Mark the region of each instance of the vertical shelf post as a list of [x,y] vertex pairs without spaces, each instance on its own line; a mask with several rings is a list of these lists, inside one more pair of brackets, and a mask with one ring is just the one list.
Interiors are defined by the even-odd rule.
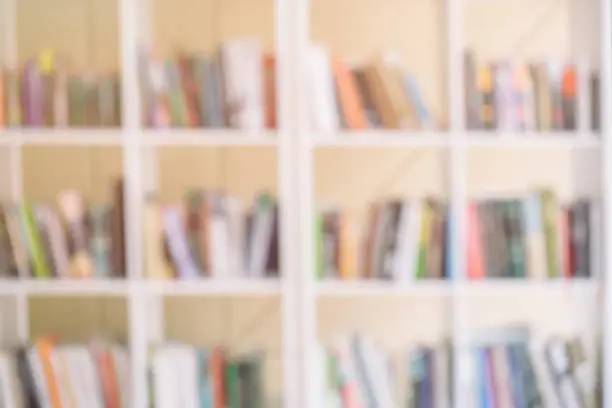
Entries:
[[450,220],[449,224],[450,250],[450,276],[452,280],[452,331],[453,353],[453,389],[454,403],[457,408],[470,408],[472,403],[465,399],[466,380],[469,381],[469,365],[467,349],[467,328],[465,323],[467,312],[467,303],[460,289],[466,277],[466,268],[464,244],[466,235],[466,222],[465,218],[467,199],[467,157],[466,141],[467,135],[463,109],[464,103],[464,81],[463,62],[464,38],[463,22],[464,2],[460,0],[447,0],[447,46],[448,50],[447,65],[450,129],[449,173],[450,193]]
[[600,76],[601,80],[600,107],[602,147],[601,152],[602,178],[602,213],[603,217],[602,252],[603,260],[602,275],[604,302],[602,314],[603,334],[602,344],[603,350],[603,377],[602,381],[603,399],[603,408],[612,408],[612,354],[610,350],[610,343],[612,339],[612,281],[610,273],[612,266],[612,149],[610,118],[610,113],[612,109],[612,6],[612,0],[601,0],[600,15],[600,45],[601,67]]
[[132,400],[130,406],[137,408],[149,407],[147,376],[147,347],[146,304],[142,282],[141,219],[142,192],[141,167],[141,142],[140,99],[138,62],[140,39],[139,29],[141,22],[142,12],[139,8],[140,4],[137,0],[119,0],[121,39],[122,100],[124,176],[124,229],[126,248],[126,275],[129,282],[128,302],[129,324],[129,347],[132,364],[131,374]]
[[288,0],[275,0],[275,22],[276,26],[277,74],[276,80],[278,117],[277,134],[277,168],[281,217],[279,234],[284,238],[279,241],[280,249],[282,277],[282,316],[283,372],[283,406],[293,408],[300,406],[302,387],[299,365],[301,357],[300,339],[301,335],[299,307],[301,298],[299,286],[301,270],[299,262],[300,250],[299,234],[298,190],[296,172],[295,135],[298,129],[295,125],[296,109],[295,95],[292,91],[295,87],[297,78],[295,74],[296,66],[296,49],[298,45],[295,33],[295,2]]
[[309,0],[293,1],[293,24],[292,31],[295,39],[293,61],[293,90],[295,111],[293,118],[296,146],[296,158],[294,166],[294,174],[297,186],[296,205],[299,211],[298,242],[300,248],[298,269],[299,273],[296,280],[299,302],[297,306],[299,327],[299,358],[297,364],[301,378],[300,406],[307,408],[316,408],[322,405],[317,384],[322,373],[318,371],[318,364],[317,305],[316,283],[314,277],[314,219],[315,215],[314,178],[314,152],[308,117],[307,93],[308,89],[305,80],[308,76],[310,37],[310,10],[311,4]]
[[[2,6],[0,10],[2,33],[4,40],[2,43],[2,59],[6,66],[11,69],[16,69],[18,62],[17,25],[18,13],[17,4],[17,0],[0,0]],[[21,203],[23,199],[22,153],[22,149],[21,145],[11,145],[8,149],[7,166],[6,173],[9,178],[9,193],[8,198],[15,203]],[[19,286],[19,290],[14,301],[16,303],[14,307],[16,314],[13,320],[15,320],[16,337],[19,342],[27,342],[29,339],[29,312],[28,308],[29,304],[27,294],[23,288],[23,286]]]

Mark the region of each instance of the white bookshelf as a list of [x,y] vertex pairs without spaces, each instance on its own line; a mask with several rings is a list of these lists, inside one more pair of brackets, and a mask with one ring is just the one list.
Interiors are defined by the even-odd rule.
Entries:
[[[307,89],[299,79],[305,77],[306,48],[310,41],[308,0],[276,0],[276,50],[278,61],[278,132],[254,132],[230,130],[152,130],[141,127],[138,82],[137,49],[152,41],[150,7],[146,0],[118,0],[123,87],[123,128],[116,130],[72,129],[66,130],[0,129],[0,194],[16,201],[23,199],[22,148],[28,146],[114,146],[122,149],[124,157],[127,264],[127,279],[123,281],[50,281],[28,280],[0,283],[0,340],[9,343],[26,341],[30,338],[28,300],[32,296],[73,297],[125,297],[128,305],[129,347],[132,358],[133,407],[148,407],[147,356],[149,345],[163,340],[163,301],[165,297],[223,296],[280,297],[282,306],[283,382],[283,407],[317,408],[321,405],[315,393],[318,375],[313,366],[318,344],[317,300],[325,298],[361,298],[375,306],[379,297],[444,298],[452,303],[451,334],[455,342],[454,393],[460,396],[464,389],[465,354],[462,347],[467,338],[467,300],[485,296],[512,298],[518,296],[541,297],[568,295],[579,297],[603,298],[602,324],[605,349],[604,374],[605,408],[612,408],[612,353],[608,350],[612,341],[612,296],[602,296],[612,290],[612,279],[580,281],[492,281],[473,283],[466,281],[465,253],[459,249],[466,228],[464,215],[468,197],[468,153],[478,149],[539,149],[544,156],[548,150],[597,151],[601,158],[601,201],[604,215],[612,214],[612,146],[609,113],[612,107],[612,0],[584,1],[582,7],[597,7],[601,28],[597,41],[600,45],[602,92],[602,136],[583,130],[574,133],[518,134],[467,131],[464,124],[462,54],[464,46],[463,9],[470,0],[446,0],[448,58],[449,130],[444,132],[364,131],[316,135],[309,130],[306,97]],[[391,149],[435,148],[448,154],[449,200],[453,222],[452,280],[440,282],[391,283],[373,282],[314,282],[312,225],[315,213],[314,172],[314,154],[317,149],[338,148],[355,149],[372,147]],[[144,193],[157,189],[156,148],[179,147],[256,147],[277,149],[278,195],[281,206],[281,280],[248,280],[148,281],[144,279],[140,220]],[[0,56],[11,65],[17,60],[16,0],[0,0]],[[612,217],[604,216],[602,254],[612,254]],[[612,258],[603,256],[599,277],[609,277]],[[585,117],[587,108],[581,105],[581,117]],[[456,408],[472,408],[462,405],[460,397]]]

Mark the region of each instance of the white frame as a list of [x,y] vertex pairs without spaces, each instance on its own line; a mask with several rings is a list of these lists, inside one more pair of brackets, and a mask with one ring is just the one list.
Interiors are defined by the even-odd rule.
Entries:
[[[500,137],[493,141],[467,137],[463,114],[463,91],[462,54],[463,48],[462,9],[466,0],[446,0],[448,23],[447,31],[450,108],[450,130],[444,137],[434,132],[414,138],[400,132],[388,132],[384,139],[376,138],[375,132],[323,140],[313,138],[308,126],[304,81],[309,32],[309,0],[276,0],[279,126],[276,141],[267,134],[245,135],[238,131],[148,131],[141,126],[137,60],[139,46],[151,40],[149,0],[118,0],[120,5],[121,51],[123,85],[123,128],[118,131],[81,130],[49,131],[0,129],[0,175],[8,178],[0,187],[0,194],[19,202],[23,195],[21,149],[25,145],[109,145],[121,147],[124,155],[127,261],[127,282],[0,282],[1,308],[0,342],[9,343],[29,341],[28,297],[34,295],[71,296],[124,296],[128,301],[130,348],[133,364],[132,369],[133,407],[148,407],[147,368],[148,345],[163,339],[163,296],[168,295],[282,295],[282,330],[284,349],[284,407],[321,407],[315,394],[318,375],[313,368],[317,350],[316,300],[318,296],[366,296],[380,294],[451,296],[454,305],[452,330],[455,351],[454,395],[462,395],[465,364],[463,353],[466,335],[464,301],[466,290],[487,290],[489,284],[473,285],[465,281],[465,255],[459,244],[465,231],[465,210],[467,202],[467,152],[470,147],[490,145],[513,148],[601,149],[603,232],[601,277],[608,277],[612,264],[612,244],[612,157],[609,113],[612,108],[612,0],[601,0],[601,22],[600,43],[602,91],[601,98],[602,138],[600,142],[584,135],[568,141],[563,135],[542,140],[526,137],[519,141]],[[316,148],[324,146],[365,147],[369,146],[410,147],[434,146],[449,154],[450,206],[455,226],[452,240],[453,280],[416,288],[399,286],[388,288],[366,285],[340,290],[341,284],[316,285],[314,279],[312,222],[314,214],[313,155]],[[283,276],[280,283],[204,282],[187,285],[179,282],[155,283],[144,282],[140,226],[143,192],[156,186],[156,146],[276,146],[278,150],[279,198],[281,203],[282,263]],[[3,39],[0,50],[5,62],[12,66],[17,63],[16,0],[0,0],[0,14]],[[604,390],[612,390],[612,354],[608,350],[612,337],[612,296],[605,296],[602,324],[604,335]],[[604,407],[612,408],[612,391],[604,394]],[[555,283],[539,283],[535,290],[555,289]],[[612,291],[612,280],[603,278],[604,293]],[[585,119],[588,106],[581,104],[580,117]],[[151,176],[144,180],[144,167]],[[460,402],[455,406],[469,408]],[[504,287],[494,283],[490,287]]]

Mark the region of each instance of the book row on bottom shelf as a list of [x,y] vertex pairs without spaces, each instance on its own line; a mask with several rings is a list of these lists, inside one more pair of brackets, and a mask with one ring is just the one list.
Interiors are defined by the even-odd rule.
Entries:
[[[590,278],[596,276],[599,229],[599,206],[595,200],[577,199],[569,203],[562,202],[551,190],[543,189],[521,196],[472,201],[467,207],[467,239],[461,242],[467,252],[469,278],[475,280],[485,278]],[[448,279],[449,234],[448,205],[437,199],[414,199],[408,200],[392,199],[373,203],[369,207],[364,225],[360,229],[358,214],[342,209],[328,208],[319,212],[316,223],[317,278],[322,279],[374,279],[403,282],[424,279]]]
[[[29,346],[10,351],[0,352],[0,406],[8,408],[44,407],[107,408],[130,408],[130,361],[125,347],[100,341],[82,345],[74,344],[57,344],[49,338],[42,338]],[[149,386],[151,390],[152,406],[159,408],[193,408],[197,407],[258,408],[267,406],[262,368],[264,360],[264,353],[258,352],[234,356],[221,347],[205,349],[177,343],[164,345],[151,349],[149,367]]]
[[[478,61],[474,52],[468,49],[465,54],[465,74],[466,122],[469,129],[517,131],[573,131],[581,129],[583,125],[591,131],[600,131],[599,105],[600,84],[599,73],[593,70],[583,73],[587,77],[583,89],[578,65],[570,63],[566,64],[550,60],[538,63],[517,63],[507,60],[488,62]],[[588,101],[587,123],[580,124],[579,101]]]
[[[568,338],[552,337],[545,341],[535,340],[528,330],[521,328],[506,328],[494,330],[490,329],[473,338],[468,347],[468,359],[463,361],[468,364],[461,399],[469,403],[465,406],[494,408],[509,407],[594,407],[601,395],[598,373],[597,357],[587,353],[586,342],[576,337]],[[359,335],[337,339],[330,346],[321,348],[319,363],[320,377],[319,392],[322,397],[321,406],[341,408],[366,407],[449,408],[454,406],[452,369],[454,349],[450,343],[420,346],[397,353],[388,352],[369,338]]]

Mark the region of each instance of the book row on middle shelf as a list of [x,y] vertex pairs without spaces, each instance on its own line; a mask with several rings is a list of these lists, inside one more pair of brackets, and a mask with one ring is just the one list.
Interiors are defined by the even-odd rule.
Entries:
[[[241,278],[259,279],[279,276],[279,214],[277,200],[265,191],[256,196],[252,206],[243,206],[238,199],[218,192],[195,189],[186,194],[181,203],[167,204],[149,196],[144,207],[142,231],[146,277],[154,279]],[[461,243],[467,255],[467,278],[475,280],[485,278],[590,278],[596,276],[599,209],[596,201],[585,199],[564,203],[549,189],[516,197],[473,201],[467,208],[467,237]],[[446,204],[436,199],[410,200],[394,200],[372,203],[360,238],[359,218],[354,213],[332,208],[321,211],[316,220],[316,276],[320,279],[338,279],[345,281],[358,279],[406,282],[423,279],[449,279],[449,212]],[[7,278],[45,278],[104,279],[124,277],[123,190],[121,181],[114,188],[113,205],[87,205],[83,195],[75,190],[60,191],[56,203],[8,203],[0,206],[0,276]]]
[[[597,237],[599,222],[598,202],[580,198],[570,203],[562,203],[553,191],[545,189],[521,196],[472,201],[467,208],[467,236],[460,244],[467,254],[467,278],[475,280],[486,278],[590,278],[596,276]],[[341,209],[324,209],[319,213],[316,223],[316,274],[319,279],[338,279],[344,281],[359,279],[374,279],[403,282],[425,279],[450,279],[449,270],[450,223],[448,206],[440,200],[433,199],[379,201],[370,205],[360,240],[357,215]]]
[[[162,60],[143,51],[139,66],[143,125],[152,128],[229,128],[255,130],[276,129],[277,73],[275,54],[263,51],[258,39],[246,37],[223,42],[217,51],[208,55],[181,52]],[[485,63],[477,61],[472,51],[467,51],[465,62],[465,106],[467,125],[469,130],[556,131],[599,130],[599,77],[596,71],[582,72],[574,62],[549,61],[529,64],[507,60]],[[306,84],[311,127],[317,132],[333,132],[341,129],[358,130],[371,129],[448,130],[448,117],[429,106],[416,78],[407,71],[393,53],[380,54],[357,64],[346,62],[319,44],[309,48]],[[118,127],[121,123],[121,80],[119,74],[72,73],[66,60],[49,51],[28,60],[20,69],[4,69],[0,81],[0,127]],[[588,100],[587,120],[580,112],[582,100]]]
[[[162,204],[151,196],[146,202],[143,220],[143,244],[145,251],[146,277],[157,279],[191,279],[200,277],[219,278],[253,278],[276,277],[279,273],[278,258],[278,210],[275,197],[267,193],[258,194],[252,207],[242,206],[238,199],[219,193],[195,190],[188,193],[184,201],[178,204]],[[114,188],[113,205],[87,204],[82,194],[75,190],[60,191],[55,203],[8,203],[0,205],[0,278],[22,278],[99,279],[125,278],[125,256],[123,200],[123,182],[119,179]]]

